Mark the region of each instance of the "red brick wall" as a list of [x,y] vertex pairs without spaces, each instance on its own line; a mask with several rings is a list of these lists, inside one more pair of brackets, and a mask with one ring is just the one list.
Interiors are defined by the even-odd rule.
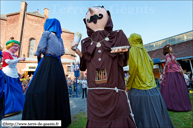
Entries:
[[[61,37],[63,40],[64,47],[68,49],[72,54],[76,54],[75,53],[72,49],[71,51],[71,40],[75,39],[74,38],[74,34],[63,32],[61,35]],[[75,60],[75,57],[73,57],[70,55],[66,55],[62,56],[62,58],[73,59]]]
[[5,36],[6,25],[7,21],[6,20],[2,20],[1,18],[0,23],[0,43],[3,47],[4,48],[5,48],[5,44],[6,42],[4,38]]
[[[188,41],[180,43],[173,45],[172,44],[172,48],[173,54],[176,58],[189,56],[193,56],[193,40],[189,40],[191,41]],[[150,51],[148,53],[152,59],[152,60],[156,58],[160,58],[160,60],[166,59],[165,58],[165,56],[163,54],[162,49],[156,49],[158,50]]]
[[[3,46],[4,49],[3,49],[5,52],[6,48],[5,49],[6,45],[5,45],[8,40],[10,40],[10,37],[14,37],[15,40],[19,40],[19,29],[18,25],[19,19],[19,14],[15,14],[17,15],[12,15],[7,17],[7,21],[5,24],[5,21],[2,25],[1,23],[1,28],[4,28],[0,30],[3,31],[0,33],[4,33],[1,35],[5,36],[1,39],[1,42]],[[2,19],[1,22],[2,24]]]
[[[35,39],[35,46],[34,53],[37,49],[37,47],[40,40],[42,34],[44,30],[43,28],[44,22],[44,18],[34,16],[30,15],[26,15],[26,19],[25,22],[23,38],[22,51],[22,57],[24,53],[26,58],[27,56],[28,58],[29,47],[30,39],[33,38]],[[36,58],[35,55],[34,58]]]
[[26,63],[20,63],[20,61],[17,65],[17,69],[20,74],[23,74],[24,72],[25,71],[21,71],[26,68]]

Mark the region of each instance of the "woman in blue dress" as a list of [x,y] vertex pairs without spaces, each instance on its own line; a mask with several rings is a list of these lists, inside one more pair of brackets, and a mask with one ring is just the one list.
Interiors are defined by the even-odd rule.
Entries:
[[64,48],[63,41],[61,37],[62,30],[61,29],[60,22],[56,19],[47,19],[44,25],[44,31],[41,38],[38,46],[35,55],[39,57],[40,57],[42,53],[44,56],[40,61],[27,90],[26,95],[24,107],[22,117],[23,120],[61,120],[62,127],[66,127],[71,123],[71,119],[69,101],[67,85],[65,76],[62,64],[61,63],[60,57],[65,54]]

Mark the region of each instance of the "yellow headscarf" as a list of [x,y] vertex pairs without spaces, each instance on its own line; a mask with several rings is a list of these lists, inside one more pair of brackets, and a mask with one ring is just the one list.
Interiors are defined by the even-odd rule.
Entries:
[[129,58],[128,62],[129,68],[129,72],[130,76],[126,84],[126,86],[129,90],[132,88],[140,89],[145,90],[150,89],[156,87],[156,84],[154,79],[153,68],[153,63],[145,48],[143,46],[143,42],[141,36],[138,34],[134,33],[130,35],[129,39],[128,39],[131,46],[129,53]]

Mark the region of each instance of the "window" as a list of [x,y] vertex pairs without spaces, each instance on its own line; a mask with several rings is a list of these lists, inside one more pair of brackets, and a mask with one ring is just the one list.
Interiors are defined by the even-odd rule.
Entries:
[[33,56],[35,45],[35,39],[33,38],[31,38],[29,44],[29,51],[28,56],[29,58],[33,58],[34,54]]
[[67,72],[71,72],[71,66],[67,66]]
[[36,67],[29,67],[29,69],[36,69]]
[[107,83],[107,73],[106,68],[98,71],[96,71],[95,80],[95,84],[98,84]]

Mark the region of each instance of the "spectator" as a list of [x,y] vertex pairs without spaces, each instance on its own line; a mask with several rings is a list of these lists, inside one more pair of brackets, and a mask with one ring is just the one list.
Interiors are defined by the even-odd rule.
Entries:
[[71,86],[71,79],[69,75],[67,81],[68,87]]
[[21,78],[24,79],[24,74],[23,75],[22,73]]
[[82,83],[80,77],[78,77],[77,82],[78,87],[77,88],[78,96],[80,96],[82,92],[82,88],[81,83]]
[[82,82],[82,91],[83,89],[82,100],[84,98],[84,94],[85,94],[85,98],[87,98],[87,78],[85,76],[84,79]]
[[161,84],[162,72],[160,70],[160,73],[159,84]]
[[68,81],[68,75],[65,76],[67,83]]
[[79,76],[77,79],[77,84],[80,84],[81,81]]
[[31,80],[33,77],[32,73],[29,78]]
[[126,74],[126,82],[130,76],[128,71]]
[[68,88],[68,92],[70,96],[72,96],[73,88],[73,83],[70,76],[68,76],[67,84]]
[[75,91],[76,93],[76,76],[72,82],[73,86],[74,93]]
[[184,69],[184,75],[186,84],[189,88],[189,80],[190,80],[186,69]]

